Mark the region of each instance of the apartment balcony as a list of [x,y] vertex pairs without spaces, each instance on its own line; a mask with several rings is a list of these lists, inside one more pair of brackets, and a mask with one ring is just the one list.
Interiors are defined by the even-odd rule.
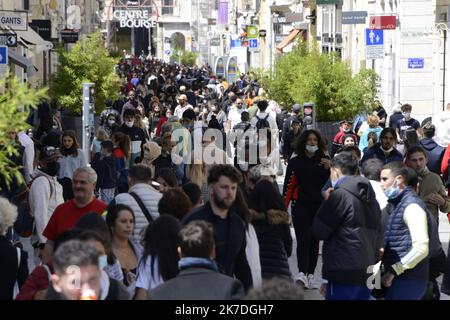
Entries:
[[159,22],[174,23],[189,23],[192,21],[191,12],[192,12],[191,7],[192,2],[188,1],[174,0],[162,0],[158,1],[155,1],[156,5],[156,9]]

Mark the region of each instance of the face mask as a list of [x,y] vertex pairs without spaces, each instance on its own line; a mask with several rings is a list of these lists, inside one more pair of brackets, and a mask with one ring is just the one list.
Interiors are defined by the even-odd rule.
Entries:
[[239,163],[239,165],[240,169],[244,172],[247,172],[248,170],[248,163]]
[[47,168],[42,171],[45,171],[48,175],[52,176],[54,176],[58,175],[60,168],[60,164],[57,162],[51,162],[47,163]]
[[218,111],[217,110],[217,108],[215,107],[211,107],[211,111],[214,112]]
[[411,117],[411,113],[409,112],[403,112],[403,115],[406,120],[410,119]]
[[57,125],[53,125],[52,128],[56,130],[57,128],[58,130],[58,126]]
[[350,129],[344,129],[343,131],[346,133],[350,132]]
[[391,187],[390,187],[383,191],[388,199],[392,199],[396,197],[400,194],[400,188],[399,190],[397,179],[393,182],[393,183]]
[[133,128],[134,122],[135,121],[126,121],[125,123],[127,127],[131,128],[132,126]]
[[318,150],[318,146],[314,146],[306,145],[306,151],[311,154],[317,153],[315,152]]
[[108,263],[107,262],[107,256],[105,255],[103,255],[99,257],[99,268],[102,270],[107,267]]
[[386,150],[381,146],[380,145],[381,150],[386,153],[389,153],[393,151],[393,147],[390,148]]
[[108,120],[108,124],[111,126],[115,124],[115,120]]

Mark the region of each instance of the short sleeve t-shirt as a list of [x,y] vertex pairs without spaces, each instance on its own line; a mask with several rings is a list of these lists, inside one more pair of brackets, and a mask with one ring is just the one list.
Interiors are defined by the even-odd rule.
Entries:
[[157,258],[154,259],[153,274],[151,273],[151,269],[152,257],[148,256],[145,261],[141,260],[138,267],[136,285],[137,288],[141,288],[149,291],[155,288],[164,282],[159,272],[158,262]]
[[420,127],[420,123],[415,119],[412,118],[406,121],[403,117],[403,119],[400,119],[397,123],[397,128],[399,129],[400,135],[400,137],[403,141],[405,138],[405,134],[406,130],[410,128],[414,128],[416,130]]
[[68,230],[74,227],[80,218],[86,214],[91,212],[95,212],[101,215],[105,210],[107,206],[105,203],[95,198],[86,206],[82,208],[78,208],[75,204],[73,199],[66,202],[60,205],[56,208],[49,221],[43,233],[45,237],[49,240],[54,241],[59,235]]

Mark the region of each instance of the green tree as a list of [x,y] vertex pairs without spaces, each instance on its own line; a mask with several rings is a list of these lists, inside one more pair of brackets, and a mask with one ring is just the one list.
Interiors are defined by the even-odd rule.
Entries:
[[304,43],[299,42],[294,47],[292,51],[276,59],[273,72],[259,73],[260,82],[267,90],[270,98],[276,101],[285,108],[289,108],[294,103],[314,102],[317,106],[317,121],[332,121],[351,118],[361,112],[373,110],[379,77],[373,70],[363,69],[357,74],[353,75],[350,66],[347,61],[343,61],[335,54],[321,54],[316,45],[309,47]]
[[198,55],[194,52],[187,51],[183,51],[176,49],[174,49],[174,51],[170,58],[172,62],[176,62],[177,63],[181,62],[181,64],[188,66],[194,66],[196,62],[197,58]]
[[72,115],[79,116],[82,114],[82,82],[91,82],[95,84],[95,94],[94,92],[96,114],[100,113],[104,107],[104,102],[106,98],[114,99],[118,97],[121,82],[114,70],[114,66],[118,63],[118,58],[113,58],[105,48],[101,33],[94,33],[88,37],[77,42],[69,53],[63,49],[58,49],[59,53],[60,65],[56,74],[52,77],[50,87],[50,96],[63,108],[71,112]]
[[17,77],[6,75],[0,79],[0,110],[2,110],[0,121],[0,171],[8,186],[14,178],[19,184],[23,179],[19,168],[12,162],[11,158],[18,155],[18,152],[14,146],[9,132],[13,131],[17,132],[26,131],[30,128],[26,121],[30,113],[30,109],[35,107],[41,100],[46,98],[47,88],[37,89],[28,88],[27,84],[21,82]]

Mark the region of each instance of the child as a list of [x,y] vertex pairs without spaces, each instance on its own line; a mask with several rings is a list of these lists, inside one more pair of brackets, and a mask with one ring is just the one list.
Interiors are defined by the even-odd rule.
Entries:
[[115,195],[117,170],[116,172],[116,161],[112,154],[114,147],[112,141],[108,140],[101,142],[101,153],[100,158],[98,155],[92,163],[92,168],[96,171],[97,175],[97,187],[99,190],[100,195],[100,199],[108,205],[113,199]]

